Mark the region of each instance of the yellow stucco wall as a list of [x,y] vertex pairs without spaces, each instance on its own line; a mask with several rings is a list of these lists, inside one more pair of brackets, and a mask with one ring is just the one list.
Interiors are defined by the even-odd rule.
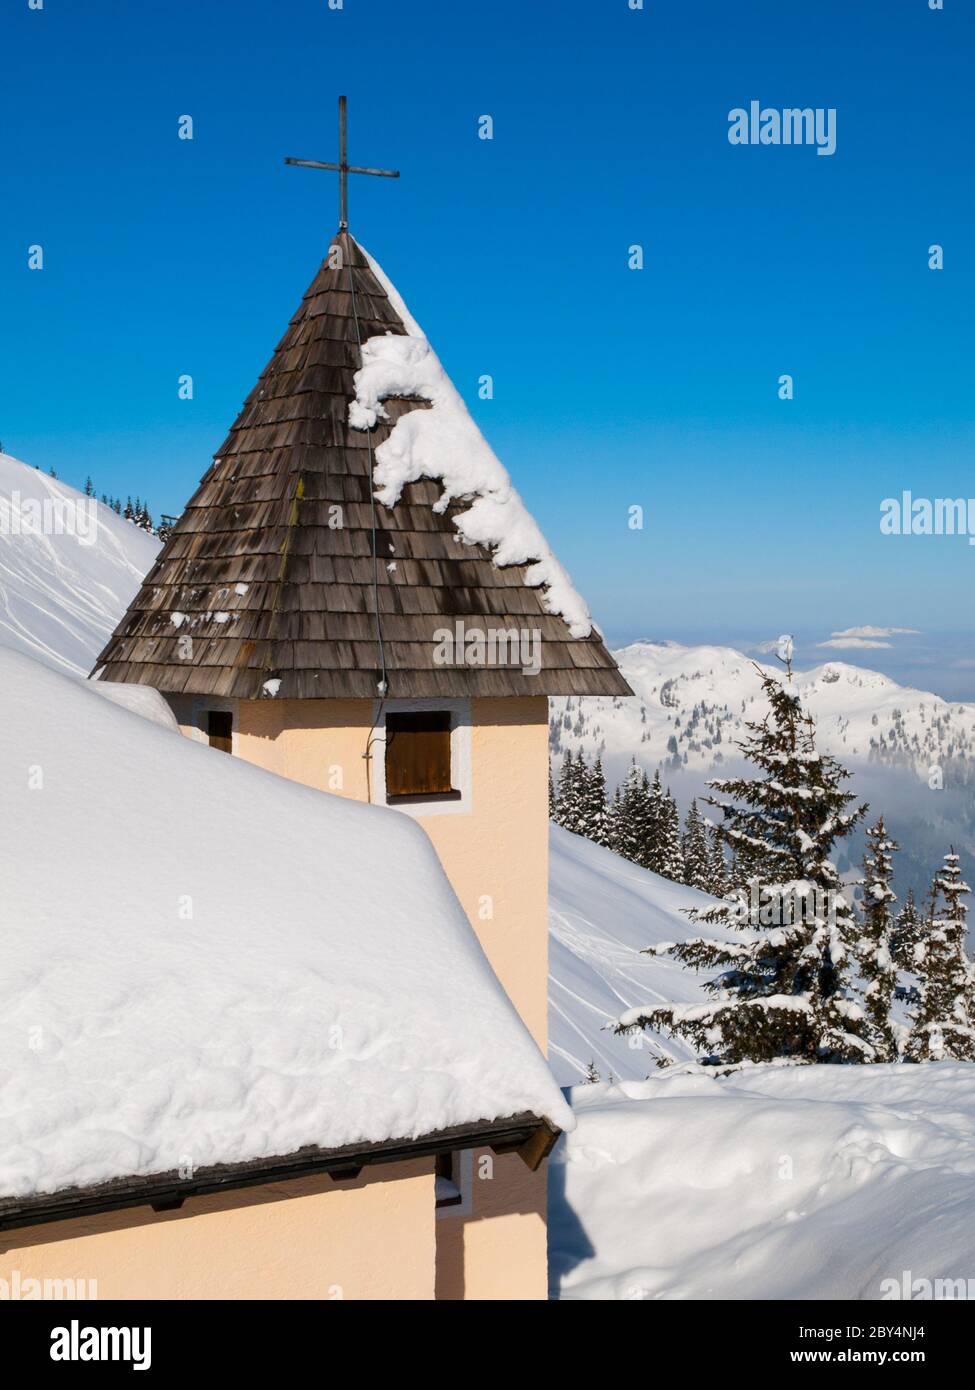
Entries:
[[471,1162],[471,1204],[469,1212],[457,1216],[448,1208],[437,1219],[436,1297],[441,1300],[539,1300],[547,1298],[547,1225],[546,1221],[547,1165],[533,1174],[516,1155],[494,1155],[488,1150],[475,1150]]
[[[470,802],[460,813],[414,814],[430,838],[496,974],[543,1051],[547,1046],[548,700],[541,696],[505,699],[477,699],[470,701]],[[441,1298],[541,1299],[547,1297],[546,1168],[532,1175],[516,1156],[475,1155],[469,1200],[462,1215],[447,1212],[437,1220],[437,1296]],[[214,701],[213,706],[234,709],[234,754],[270,771],[324,791],[364,800],[381,801],[378,761],[385,755],[381,738],[373,738],[371,761],[365,757],[376,706],[368,700],[292,701],[271,699],[235,703]],[[186,734],[200,739],[201,713],[209,702],[172,699],[173,709]]]
[[180,1211],[156,1214],[146,1207],[0,1233],[0,1278],[24,1290],[26,1280],[83,1280],[102,1299],[214,1299],[426,1300],[435,1297],[436,1255],[434,1180],[432,1159],[364,1169],[359,1178],[336,1183],[326,1176],[294,1180],[222,1195],[188,1199]]

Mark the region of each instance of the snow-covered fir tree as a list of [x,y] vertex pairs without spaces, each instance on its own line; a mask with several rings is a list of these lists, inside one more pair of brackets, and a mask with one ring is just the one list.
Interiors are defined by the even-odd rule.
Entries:
[[634,761],[629,769],[626,780],[619,794],[618,806],[615,810],[613,844],[616,852],[635,863],[641,863],[645,845],[647,820],[647,778]]
[[562,797],[567,788],[569,773],[568,765],[572,756],[571,750],[566,750],[559,771],[557,784],[554,794],[554,813],[552,818],[558,825],[563,825],[562,812]]
[[[763,846],[746,838],[736,841],[727,841],[731,856],[731,861],[728,875],[731,886],[736,889],[747,892],[752,881],[762,882],[775,877],[775,867],[768,862],[766,852]],[[719,839],[724,827],[718,827]]]
[[608,846],[610,838],[609,819],[606,801],[606,787],[601,756],[597,755],[592,769],[586,769],[582,791],[583,801],[583,819],[584,827],[581,833],[598,845]]
[[639,854],[636,862],[655,873],[663,873],[662,835],[666,813],[664,805],[664,794],[659,768],[655,770],[652,785],[644,774],[641,790],[639,829]]
[[625,841],[624,815],[620,788],[618,785],[614,792],[613,800],[608,809],[608,847],[616,853],[622,854],[621,846]]
[[716,828],[710,827],[706,822],[707,830],[708,856],[708,892],[717,897],[724,897],[729,890],[729,886],[724,847]]
[[705,892],[711,892],[711,847],[706,825],[694,799],[686,815],[683,842],[684,870],[684,882],[690,886]]
[[893,855],[900,847],[887,835],[882,815],[875,825],[867,829],[864,862],[862,924],[855,951],[864,986],[864,1003],[876,1034],[876,1061],[896,1061],[898,1049],[891,1017],[891,1010],[897,982],[897,967],[893,957],[892,940],[894,926],[893,907],[897,899],[892,887]]
[[557,823],[569,830],[577,834],[580,828],[582,811],[581,790],[582,753],[578,753],[578,761],[570,748],[565,754],[559,780],[557,803]]
[[942,870],[935,880],[935,914],[914,948],[914,968],[920,979],[920,998],[913,1016],[905,1056],[907,1060],[917,1062],[949,1059],[975,1062],[975,970],[966,950],[966,926],[967,906],[962,900],[971,890],[962,877],[958,857],[953,850],[945,855]]
[[651,954],[670,954],[695,968],[720,972],[704,986],[710,998],[705,1004],[652,1005],[629,1010],[617,1023],[619,1032],[640,1028],[665,1031],[690,1040],[705,1061],[725,1064],[782,1059],[806,1062],[865,1061],[873,1057],[872,1027],[850,981],[850,943],[856,928],[830,854],[837,840],[849,834],[867,808],[851,806],[853,795],[844,789],[846,771],[832,758],[817,751],[812,720],[804,714],[792,685],[789,663],[787,684],[759,671],[770,709],[763,723],[749,723],[742,751],[761,774],[713,781],[710,804],[721,811],[720,837],[732,849],[747,849],[775,870],[761,885],[760,897],[734,896],[704,912],[692,911],[692,919],[730,929],[728,939],[696,938],[651,949]]
[[893,959],[898,970],[914,973],[917,968],[913,950],[921,942],[924,926],[922,915],[916,903],[914,891],[911,887],[907,893],[904,903],[893,924],[891,947]]
[[660,801],[656,829],[656,861],[658,866],[656,872],[677,883],[685,883],[685,865],[680,833],[679,811],[675,800],[668,789]]

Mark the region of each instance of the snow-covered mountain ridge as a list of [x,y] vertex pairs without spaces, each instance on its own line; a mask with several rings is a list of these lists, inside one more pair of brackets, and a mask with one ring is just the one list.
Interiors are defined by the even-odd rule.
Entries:
[[[765,705],[755,661],[732,648],[638,641],[613,653],[636,698],[563,698],[551,701],[550,722],[551,748],[556,757],[569,748],[593,755],[599,750],[608,763],[635,757],[644,766],[712,772],[733,757],[747,721],[763,718]],[[805,707],[816,721],[820,747],[848,765],[867,763],[910,770],[928,779],[931,766],[943,767],[946,784],[967,785],[975,780],[975,703],[951,703],[931,693],[904,687],[880,673],[834,660],[796,674],[793,681]]]
[[[802,704],[815,720],[818,748],[836,757],[850,773],[852,793],[870,806],[870,815],[882,814],[901,849],[895,860],[895,887],[902,897],[910,886],[923,897],[944,854],[951,845],[961,854],[963,871],[971,882],[975,866],[975,703],[950,702],[932,693],[904,687],[881,673],[832,660],[793,676]],[[651,774],[657,767],[685,813],[693,797],[706,797],[708,779],[740,771],[744,765],[738,748],[748,722],[763,720],[768,708],[760,684],[760,669],[783,675],[781,666],[764,666],[730,647],[639,641],[613,653],[634,692],[634,698],[562,698],[550,701],[550,750],[556,779],[565,751],[581,752],[590,760],[601,753],[609,792],[624,779],[631,758]],[[864,826],[837,847],[836,861],[846,876],[858,871]]]

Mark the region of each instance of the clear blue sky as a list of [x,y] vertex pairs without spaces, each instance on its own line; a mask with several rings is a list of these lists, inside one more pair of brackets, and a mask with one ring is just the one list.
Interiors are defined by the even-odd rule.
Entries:
[[[860,623],[920,628],[923,637],[846,657],[955,694],[975,694],[970,615],[975,550],[959,538],[881,538],[879,501],[908,487],[921,496],[973,496],[973,7],[960,0],[932,13],[926,0],[650,0],[638,12],[623,0],[349,1],[333,12],[326,0],[46,1],[41,12],[11,0],[3,8],[0,438],[8,451],[80,485],[90,472],[99,491],[143,494],[157,513],[182,508],[293,312],[337,224],[335,175],[284,168],[283,156],[335,158],[335,97],[350,96],[350,159],[401,168],[401,180],[351,180],[351,229],[389,271],[612,640],[644,635],[742,643],[790,630],[812,643]],[[836,107],[837,151],[729,145],[727,112],[754,99],[769,107]],[[928,270],[927,247],[945,245],[946,270]],[[27,270],[27,246],[44,245],[45,270]],[[779,374],[794,375],[796,400],[777,399]],[[645,530],[627,529],[629,505],[646,507]],[[627,269],[630,244],[645,246],[646,269]],[[180,373],[194,376],[194,401],[176,398]],[[494,376],[495,399],[476,399],[480,374]],[[493,115],[494,141],[477,139],[477,117]],[[176,138],[180,115],[194,117],[193,142]]]

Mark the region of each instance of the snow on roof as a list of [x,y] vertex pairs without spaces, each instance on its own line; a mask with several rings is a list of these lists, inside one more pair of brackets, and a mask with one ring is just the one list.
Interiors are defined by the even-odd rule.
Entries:
[[152,687],[133,683],[121,684],[98,681],[96,671],[92,676],[87,688],[115,705],[121,706],[162,727],[174,731],[179,731],[179,725],[170,707],[160,693]]
[[29,653],[57,669],[86,675],[159,551],[160,542],[106,506],[7,454],[0,453],[0,643]]
[[573,1121],[548,1068],[492,972],[424,832],[407,816],[301,787],[173,733],[101,698],[91,686],[51,671],[20,653],[0,649],[4,716],[0,724],[3,907],[6,927],[0,938],[0,1195],[20,1197],[126,1177],[290,1154],[299,1148],[414,1138],[438,1129],[530,1111],[564,1128]]
[[593,628],[590,612],[513,485],[509,474],[486,442],[418,324],[378,264],[364,251],[371,267],[407,330],[407,335],[391,334],[372,336],[361,345],[362,366],[355,376],[356,398],[349,405],[349,424],[356,429],[371,429],[378,419],[389,419],[381,403],[390,396],[415,397],[430,402],[430,410],[411,410],[398,420],[388,438],[376,448],[374,477],[377,497],[384,506],[395,506],[405,485],[425,477],[441,482],[444,490],[434,509],[443,513],[452,500],[474,498],[469,507],[452,518],[463,540],[490,548],[497,566],[531,563],[524,578],[527,585],[544,587],[548,611],[564,618],[573,637],[587,637]]

